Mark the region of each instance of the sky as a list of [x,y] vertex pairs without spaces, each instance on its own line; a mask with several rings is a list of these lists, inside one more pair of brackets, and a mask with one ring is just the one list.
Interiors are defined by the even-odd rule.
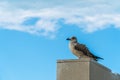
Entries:
[[0,56],[0,80],[56,80],[56,76],[57,64],[57,60],[76,59],[77,59],[77,57],[73,55],[70,51],[68,47],[68,41],[66,41],[66,38],[73,36],[77,37],[79,42],[86,45],[92,53],[103,58],[105,59],[103,60],[97,61],[101,64],[107,67],[112,70],[113,73],[120,73],[120,65],[118,61],[120,61],[120,48],[119,50],[120,44],[120,8],[119,10],[120,5],[120,1],[118,0],[62,0],[8,0],[0,0]]

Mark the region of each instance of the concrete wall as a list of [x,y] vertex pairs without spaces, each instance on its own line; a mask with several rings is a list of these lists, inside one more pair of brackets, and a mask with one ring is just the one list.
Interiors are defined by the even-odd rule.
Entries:
[[89,58],[80,58],[82,59],[72,60],[58,60],[57,63],[57,80],[120,80],[120,76],[118,75],[113,74],[111,71],[111,70],[104,66]]
[[90,79],[88,80],[112,80],[112,75],[111,77],[112,73],[111,70],[102,65],[97,63],[98,62],[90,62],[90,67],[89,65],[90,70],[89,68],[90,72]]
[[112,76],[113,80],[120,80],[120,74],[116,73],[113,73]]

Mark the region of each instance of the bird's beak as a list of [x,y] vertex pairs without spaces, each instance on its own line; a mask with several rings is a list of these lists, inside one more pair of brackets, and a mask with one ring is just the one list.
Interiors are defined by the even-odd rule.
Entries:
[[69,38],[65,39],[68,40],[72,40]]

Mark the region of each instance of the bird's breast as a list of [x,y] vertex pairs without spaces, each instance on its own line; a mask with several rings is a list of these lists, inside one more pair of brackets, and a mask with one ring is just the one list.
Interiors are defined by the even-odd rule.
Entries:
[[75,49],[75,44],[70,43],[69,46],[69,47],[71,51],[75,56],[79,57],[83,55],[83,52],[79,51]]

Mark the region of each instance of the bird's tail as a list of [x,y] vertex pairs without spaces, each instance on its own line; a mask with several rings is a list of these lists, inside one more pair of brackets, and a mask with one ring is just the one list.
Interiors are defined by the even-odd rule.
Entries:
[[92,54],[93,53],[89,53],[93,55],[89,55],[96,61],[100,60],[98,59],[105,60],[102,58],[97,56]]
[[95,55],[96,59],[100,59],[105,60],[103,58],[96,56]]

